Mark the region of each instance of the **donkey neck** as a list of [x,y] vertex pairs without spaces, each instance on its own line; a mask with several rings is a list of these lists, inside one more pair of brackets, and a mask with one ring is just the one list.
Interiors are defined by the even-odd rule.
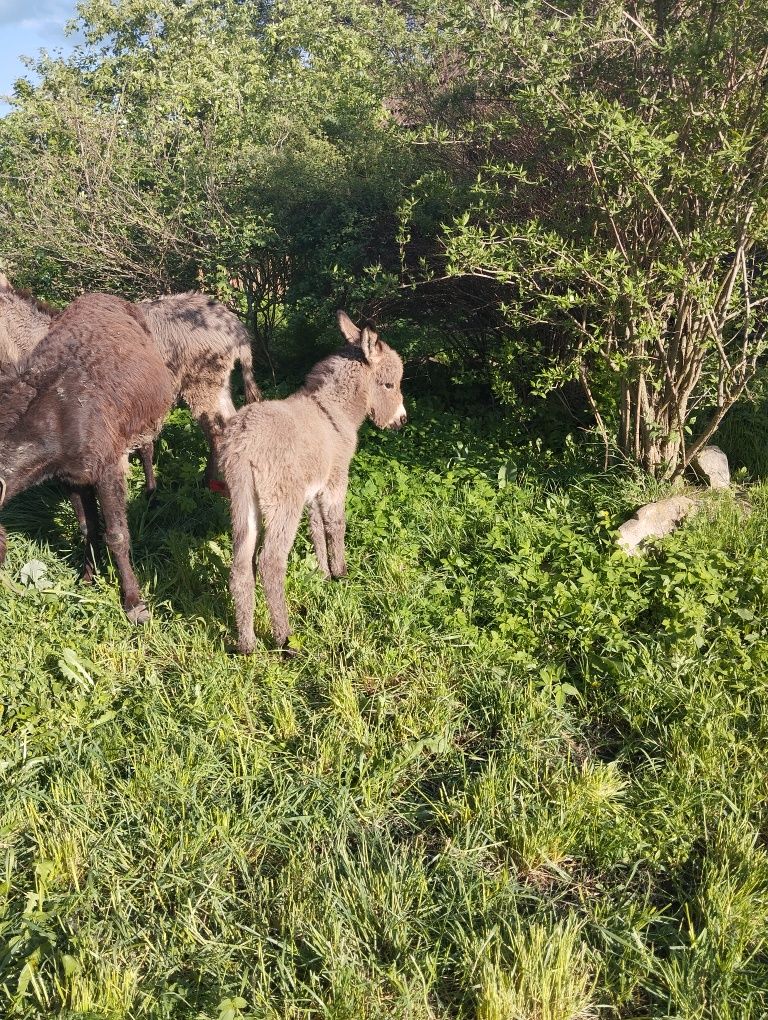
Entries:
[[342,352],[326,359],[315,367],[308,377],[303,392],[339,432],[356,434],[368,415],[368,390],[370,382],[370,367],[357,358]]

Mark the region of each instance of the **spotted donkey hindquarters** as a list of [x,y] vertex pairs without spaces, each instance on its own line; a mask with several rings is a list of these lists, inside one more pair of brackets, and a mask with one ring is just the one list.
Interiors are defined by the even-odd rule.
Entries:
[[[100,502],[106,530],[106,540],[118,570],[124,611],[132,622],[141,622],[149,616],[130,562],[130,544],[126,511],[126,451],[146,443],[157,433],[174,400],[174,383],[137,307],[121,299],[101,294],[88,294],[76,300],[55,321],[43,339],[19,366],[0,372],[0,474],[3,502],[49,478],[58,479],[69,487],[86,541],[85,579],[92,577],[94,550],[98,543],[97,497]],[[5,555],[6,533],[0,527],[0,563]]]
[[290,633],[285,594],[287,562],[304,507],[308,505],[311,537],[320,570],[327,578],[345,575],[345,503],[349,466],[357,445],[357,432],[367,417],[382,428],[399,428],[407,421],[400,387],[403,369],[400,357],[368,325],[359,330],[344,312],[338,312],[338,322],[348,344],[316,365],[299,391],[285,399],[254,404],[240,410],[224,425],[219,442],[220,465],[229,490],[233,533],[233,560],[230,578],[238,635],[237,650],[246,655],[254,650],[254,560],[259,544],[258,570],[268,606],[274,640],[279,647],[286,646]]
[[145,315],[151,332],[175,380],[178,396],[184,400],[203,431],[210,448],[204,476],[205,483],[216,489],[218,435],[222,424],[236,412],[232,398],[230,378],[236,361],[240,363],[246,403],[260,401],[261,394],[253,374],[250,334],[245,326],[233,312],[205,294],[188,292],[141,301],[139,307]]

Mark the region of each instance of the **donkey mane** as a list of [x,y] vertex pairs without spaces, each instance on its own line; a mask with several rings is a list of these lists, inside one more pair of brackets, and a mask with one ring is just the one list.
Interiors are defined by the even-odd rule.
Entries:
[[176,299],[184,298],[205,299],[208,306],[213,306],[220,303],[212,296],[199,291],[191,290],[184,291],[162,294],[153,298],[145,298],[141,299],[140,304],[148,304],[158,302],[172,301]]
[[345,361],[351,361],[365,364],[365,359],[360,349],[350,345],[334,352],[313,366],[308,374],[300,391],[310,395],[317,393],[333,382],[340,362]]

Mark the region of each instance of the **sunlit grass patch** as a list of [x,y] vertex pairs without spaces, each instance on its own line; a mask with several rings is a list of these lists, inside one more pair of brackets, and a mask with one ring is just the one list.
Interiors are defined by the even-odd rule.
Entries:
[[483,975],[478,999],[477,1020],[591,1020],[598,1015],[594,998],[594,980],[590,972],[587,947],[579,938],[579,927],[566,923],[548,929],[538,923],[513,935],[508,950],[511,961],[508,969],[499,964],[488,964]]
[[[270,647],[265,602],[257,596],[255,627],[263,640],[248,660],[229,654],[233,621],[226,587],[230,547],[225,501],[202,490],[176,443],[195,442],[178,417],[160,454],[160,502],[147,509],[136,472],[131,505],[137,571],[153,606],[153,620],[139,631],[126,624],[108,562],[92,589],[77,585],[79,554],[74,518],[54,493],[10,505],[9,554],[2,576],[0,723],[0,1000],[10,1017],[293,1018],[440,1020],[680,1017],[762,1018],[768,1009],[764,777],[768,769],[766,491],[719,497],[695,520],[638,561],[614,551],[611,529],[646,491],[620,473],[589,475],[575,445],[557,455],[509,436],[472,435],[416,407],[409,436],[365,435],[354,469],[349,507],[349,579],[323,583],[302,530],[289,562],[288,600],[302,654],[288,663]],[[515,457],[518,473],[498,474]]]

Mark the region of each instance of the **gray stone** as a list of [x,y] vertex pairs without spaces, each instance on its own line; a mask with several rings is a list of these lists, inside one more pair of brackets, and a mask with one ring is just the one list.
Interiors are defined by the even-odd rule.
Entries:
[[727,456],[719,447],[712,445],[702,448],[690,464],[698,476],[704,478],[712,489],[725,489],[730,487],[730,474]]
[[639,555],[639,545],[648,538],[660,538],[674,531],[685,518],[696,512],[699,506],[697,501],[686,496],[676,495],[660,501],[650,503],[638,509],[634,515],[619,528],[618,545],[630,555]]

